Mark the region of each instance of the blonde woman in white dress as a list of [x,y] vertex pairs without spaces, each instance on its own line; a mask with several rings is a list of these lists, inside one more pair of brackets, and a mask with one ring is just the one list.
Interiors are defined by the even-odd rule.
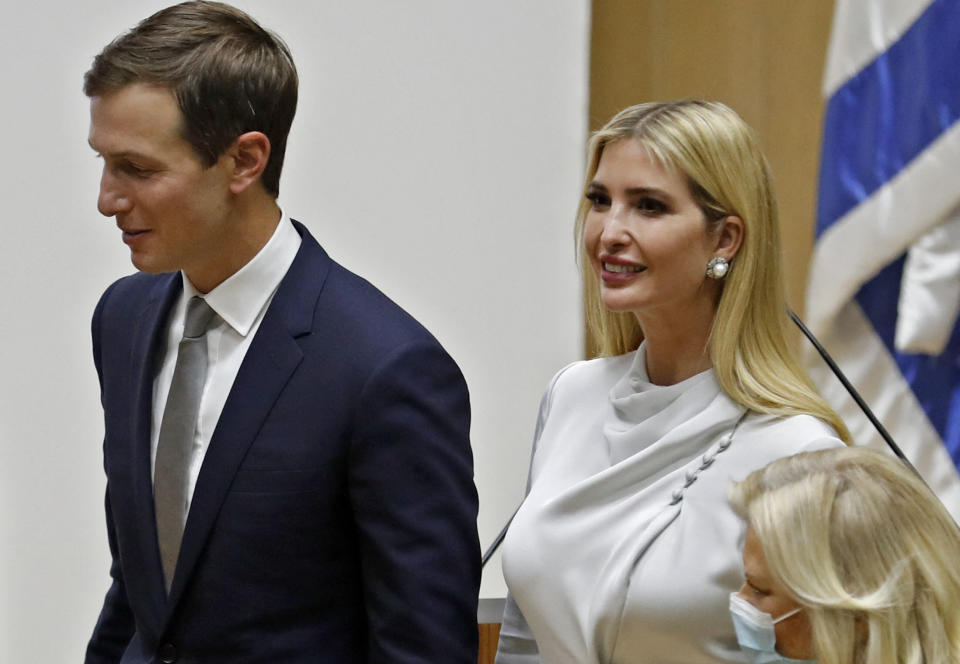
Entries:
[[849,435],[841,420],[817,395],[795,360],[786,340],[787,315],[777,212],[769,170],[753,133],[733,110],[714,102],[683,101],[639,105],[623,110],[591,138],[583,202],[576,223],[590,332],[599,358],[570,365],[556,375],[544,394],[537,425],[527,496],[510,529],[504,546],[503,569],[510,590],[497,659],[498,664],[708,664],[743,661],[728,611],[729,595],[742,585],[741,547],[745,528],[725,499],[730,484],[777,458],[807,450],[842,446]]

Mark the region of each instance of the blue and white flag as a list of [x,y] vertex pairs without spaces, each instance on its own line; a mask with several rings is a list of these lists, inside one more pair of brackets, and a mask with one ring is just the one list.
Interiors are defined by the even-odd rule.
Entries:
[[[817,237],[810,269],[806,311],[809,326],[818,335],[903,450],[954,515],[960,517],[960,310],[960,0],[837,0],[824,84],[826,104],[818,205]],[[819,358],[809,352],[806,366],[826,399],[839,410],[858,444],[883,447],[884,443]]]

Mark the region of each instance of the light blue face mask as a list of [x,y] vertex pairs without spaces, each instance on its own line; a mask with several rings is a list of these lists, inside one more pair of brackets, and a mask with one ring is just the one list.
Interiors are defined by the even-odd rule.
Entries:
[[740,648],[754,664],[816,664],[816,660],[798,660],[782,656],[776,650],[775,624],[799,612],[801,608],[794,609],[774,619],[771,615],[760,610],[733,592],[730,596],[730,611]]

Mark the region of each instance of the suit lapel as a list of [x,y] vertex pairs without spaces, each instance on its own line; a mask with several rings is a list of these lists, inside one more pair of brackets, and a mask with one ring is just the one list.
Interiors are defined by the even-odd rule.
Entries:
[[279,396],[303,357],[297,338],[309,333],[312,327],[314,310],[330,266],[329,258],[301,225],[293,222],[302,236],[301,246],[294,261],[281,283],[244,358],[212,437],[202,465],[192,499],[167,608],[171,612],[181,596],[200,555],[238,468]]
[[130,575],[125,579],[130,596],[140,598],[140,604],[148,613],[137,612],[141,619],[145,618],[152,626],[159,626],[162,621],[166,597],[156,532],[150,458],[153,394],[157,352],[170,309],[181,291],[182,282],[177,272],[160,281],[153,287],[136,321],[132,323],[133,334],[130,359],[132,428],[131,443],[125,450],[132,456],[126,461],[131,471],[132,486],[117,491],[116,496],[132,496],[131,504],[121,507],[127,514],[127,523],[133,523],[132,529],[139,552],[137,558],[143,565],[142,574]]

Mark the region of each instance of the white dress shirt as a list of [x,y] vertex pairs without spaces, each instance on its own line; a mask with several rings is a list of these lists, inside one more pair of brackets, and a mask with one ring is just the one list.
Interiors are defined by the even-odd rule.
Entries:
[[185,321],[186,304],[192,296],[202,296],[216,314],[207,333],[208,369],[203,389],[189,467],[187,512],[189,507],[202,463],[227,398],[248,348],[282,279],[292,263],[300,246],[301,238],[286,215],[282,214],[279,224],[267,244],[243,267],[207,294],[200,294],[182,271],[183,290],[170,315],[165,336],[165,352],[162,364],[154,380],[151,437],[151,477],[154,473],[160,425],[169,392]]

